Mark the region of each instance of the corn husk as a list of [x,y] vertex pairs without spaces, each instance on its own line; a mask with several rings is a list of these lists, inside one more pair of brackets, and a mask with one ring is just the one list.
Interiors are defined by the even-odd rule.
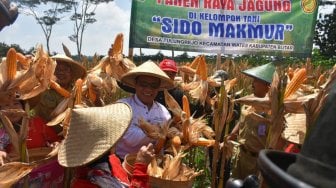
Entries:
[[5,188],[9,188],[18,181],[25,176],[31,172],[36,165],[35,164],[31,164],[18,162],[13,162],[5,164],[2,166],[0,166],[0,187]]

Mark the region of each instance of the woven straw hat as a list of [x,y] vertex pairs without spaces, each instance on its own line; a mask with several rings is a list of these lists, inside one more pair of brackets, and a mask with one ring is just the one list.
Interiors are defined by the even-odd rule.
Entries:
[[114,145],[122,136],[127,129],[131,121],[132,115],[132,110],[126,103],[115,103],[102,107],[95,107],[75,109],[72,112],[70,125],[67,136],[60,147],[58,154],[58,160],[61,165],[65,167],[75,167],[85,165],[105,154],[110,149],[114,146]]
[[290,113],[292,114],[287,114],[285,115],[286,123],[286,127],[283,132],[282,135],[283,138],[288,141],[293,143],[300,144],[300,145],[303,144],[306,133],[306,114],[294,114]]
[[124,74],[122,78],[121,77],[121,82],[131,87],[135,88],[136,84],[136,77],[144,75],[147,76],[152,76],[160,79],[161,80],[161,84],[160,85],[159,90],[168,89],[170,89],[174,87],[174,84],[172,80],[168,77],[166,73],[161,70],[157,64],[150,60],[147,61],[135,68],[129,71],[128,73]]
[[82,65],[75,61],[71,58],[65,55],[61,54],[57,54],[57,55],[51,57],[51,58],[56,60],[56,62],[63,62],[69,64],[71,68],[73,79],[76,80],[80,78],[84,78],[86,75],[86,68]]
[[241,72],[253,78],[255,78],[266,82],[270,84],[271,84],[273,79],[273,75],[275,71],[275,67],[274,63],[270,62],[272,63],[270,63],[256,67],[243,71]]

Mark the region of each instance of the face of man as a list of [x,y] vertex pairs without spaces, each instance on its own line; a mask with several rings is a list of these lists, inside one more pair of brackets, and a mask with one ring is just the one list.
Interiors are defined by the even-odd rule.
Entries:
[[57,83],[59,83],[62,87],[66,88],[70,87],[70,86],[72,79],[71,72],[71,68],[67,63],[61,62],[57,62],[57,65],[55,71],[55,75],[57,78]]
[[265,97],[269,89],[269,84],[268,84],[265,82],[258,79],[253,79],[253,91],[255,96],[261,98]]
[[138,76],[136,79],[136,84],[135,88],[137,97],[141,100],[140,101],[149,107],[152,105],[154,100],[158,93],[160,85],[160,79],[155,77],[149,76]]
[[170,79],[174,81],[176,74],[176,72],[170,71],[164,71],[169,77]]

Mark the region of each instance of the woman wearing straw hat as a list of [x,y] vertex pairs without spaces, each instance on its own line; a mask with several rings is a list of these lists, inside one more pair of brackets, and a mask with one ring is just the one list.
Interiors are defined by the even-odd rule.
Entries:
[[136,160],[134,167],[132,179],[129,181],[127,173],[122,167],[119,159],[116,155],[111,153],[116,143],[125,133],[131,123],[132,115],[132,111],[129,105],[119,102],[102,107],[95,107],[75,109],[73,111],[67,136],[61,145],[58,154],[58,160],[61,165],[65,167],[76,167],[76,171],[71,183],[71,188],[94,187],[111,187],[115,188],[132,187],[132,188],[139,187],[144,188],[148,187],[148,182],[147,167],[154,156],[154,152],[153,145],[142,146],[137,154]]
[[[47,122],[51,120],[51,113],[64,98],[53,89],[49,89],[34,98],[28,101],[32,107],[30,114],[32,117],[29,121],[29,126],[27,140],[27,149],[50,147],[53,146],[64,138],[57,133],[62,131],[62,127],[58,125],[51,127],[46,125]],[[56,159],[52,159],[32,171],[29,175],[29,186],[46,187],[63,187],[63,183],[64,169],[58,163]],[[56,60],[57,65],[54,73],[56,77],[56,82],[65,89],[71,90],[76,79],[83,78],[86,74],[85,68],[71,58],[64,55],[56,55],[51,58]],[[17,186],[22,186],[24,181],[20,181]]]
[[[49,89],[29,101],[30,105],[33,107],[31,113],[34,117],[31,121],[31,127],[29,131],[29,138],[27,142],[27,147],[30,148],[43,147],[48,145],[46,144],[52,143],[56,141],[60,141],[61,137],[57,135],[63,129],[57,125],[52,127],[46,126],[46,123],[52,119],[50,115],[57,105],[65,98],[53,89]],[[73,85],[76,80],[80,78],[84,78],[86,74],[86,69],[82,65],[75,61],[71,58],[64,55],[59,54],[52,57],[57,63],[55,71],[56,81],[61,87],[69,91],[73,88]]]
[[132,107],[133,112],[133,116],[131,126],[122,138],[117,144],[116,149],[116,154],[122,159],[124,159],[125,155],[137,152],[142,145],[146,145],[149,143],[155,143],[155,140],[148,137],[142,130],[138,125],[139,118],[144,118],[148,122],[159,126],[168,121],[171,117],[170,113],[163,105],[159,103],[154,100],[160,90],[167,89],[174,87],[173,81],[152,61],[147,61],[128,72],[121,78],[121,82],[126,85],[131,87],[135,89],[135,94],[130,97],[119,100],[128,104]]
[[[240,118],[238,122],[232,131],[230,140],[235,138],[233,137],[237,137],[237,141],[241,144],[240,145],[239,149],[235,155],[235,161],[233,166],[232,175],[233,178],[243,179],[252,174],[256,175],[258,171],[256,162],[257,160],[258,152],[266,147],[265,146],[267,136],[269,121],[267,117],[270,113],[252,106],[244,105],[241,109],[241,114]],[[249,69],[242,72],[244,74],[252,78],[253,78],[253,93],[255,97],[264,98],[267,94],[273,79],[273,75],[275,71],[275,67],[273,63],[269,63],[264,65]]]

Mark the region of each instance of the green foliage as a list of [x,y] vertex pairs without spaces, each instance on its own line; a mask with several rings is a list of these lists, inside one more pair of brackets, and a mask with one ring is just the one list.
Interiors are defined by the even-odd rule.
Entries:
[[195,169],[196,171],[203,170],[203,172],[200,176],[196,177],[193,187],[194,188],[200,188],[209,187],[211,184],[210,179],[211,181],[211,173],[209,168],[208,159],[208,149],[204,147],[194,147],[188,151],[188,155],[183,159],[183,163],[187,164],[190,167]]
[[25,53],[26,51],[22,49],[21,49],[19,45],[15,44],[8,45],[2,42],[1,44],[0,42],[0,57],[5,57],[7,53],[7,51],[11,48],[15,48],[16,51],[21,53]]
[[329,58],[336,57],[336,37],[335,39],[336,33],[336,8],[334,8],[333,13],[325,15],[324,18],[318,20],[316,26],[316,34],[314,38],[314,42],[318,47],[319,45],[321,55],[322,55]]

